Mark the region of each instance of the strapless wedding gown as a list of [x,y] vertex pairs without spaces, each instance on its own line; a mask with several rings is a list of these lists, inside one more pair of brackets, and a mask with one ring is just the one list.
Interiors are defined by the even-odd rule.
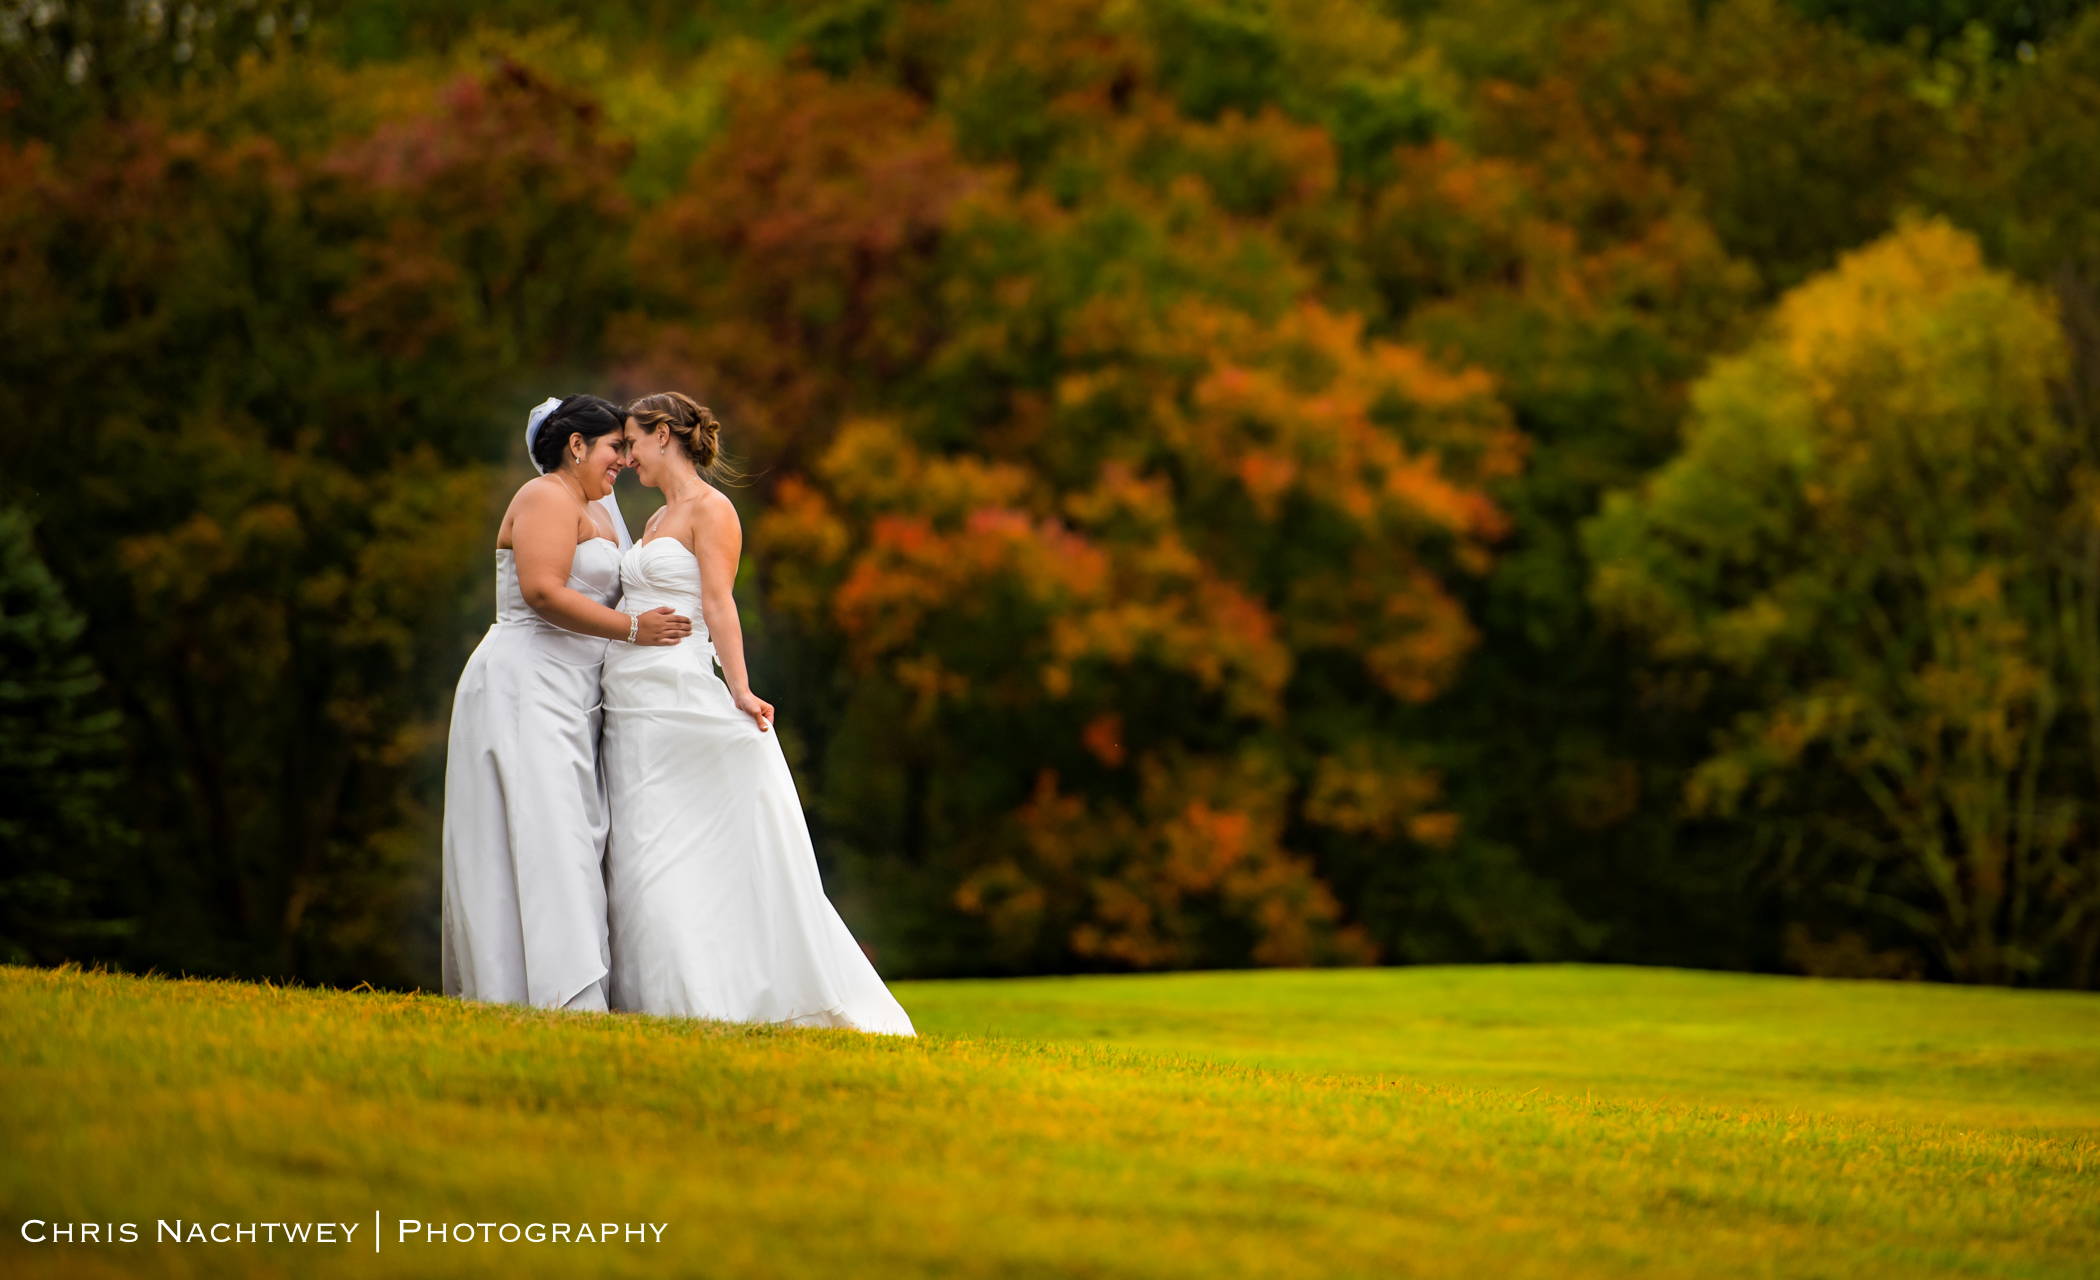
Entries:
[[675,538],[662,537],[633,547],[622,560],[624,607],[640,611],[666,605],[694,620],[695,636],[674,647],[613,646],[604,665],[604,755],[613,822],[606,866],[611,952],[611,1003],[617,1009],[740,1022],[833,1026],[912,1036],[910,1019],[883,983],[825,896],[796,788],[775,732],[763,732],[734,703],[714,664],[701,615],[698,562]]
[[[442,970],[445,993],[463,998],[558,1008],[604,1010],[609,963],[603,863],[608,824],[605,790],[599,764],[600,674],[609,641],[561,629],[543,619],[524,600],[512,551],[497,550],[498,618],[470,659],[457,687],[450,729],[443,832]],[[568,586],[609,607],[620,594],[620,552],[612,541],[597,538],[577,545]]]

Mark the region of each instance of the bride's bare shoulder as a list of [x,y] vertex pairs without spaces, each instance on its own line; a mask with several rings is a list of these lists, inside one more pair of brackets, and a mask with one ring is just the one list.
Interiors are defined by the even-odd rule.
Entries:
[[733,502],[724,494],[711,486],[705,486],[695,508],[695,519],[715,529],[740,529],[740,520]]
[[550,507],[559,508],[575,506],[575,497],[558,481],[551,482],[548,476],[538,476],[526,481],[515,494],[511,503],[511,509]]
[[514,529],[518,520],[523,519],[537,524],[548,519],[574,518],[576,504],[574,496],[558,483],[547,483],[547,478],[543,476],[526,481],[516,493],[509,504],[499,527],[498,548],[510,548]]

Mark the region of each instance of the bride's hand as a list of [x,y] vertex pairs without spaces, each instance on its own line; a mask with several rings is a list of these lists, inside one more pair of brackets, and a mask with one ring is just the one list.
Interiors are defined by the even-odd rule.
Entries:
[[752,716],[761,732],[769,731],[774,719],[774,709],[772,705],[759,698],[748,690],[734,695],[735,705],[744,712]]
[[674,613],[669,607],[659,607],[640,614],[635,643],[640,646],[672,647],[692,634],[692,624],[688,618]]

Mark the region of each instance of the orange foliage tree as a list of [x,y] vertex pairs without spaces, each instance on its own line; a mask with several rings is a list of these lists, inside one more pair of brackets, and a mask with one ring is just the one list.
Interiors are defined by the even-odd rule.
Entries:
[[1381,724],[1448,686],[1476,635],[1449,582],[1484,569],[1506,522],[1488,488],[1518,472],[1524,451],[1486,375],[1365,334],[1360,318],[1324,307],[1281,225],[1334,194],[1336,165],[1326,133],[1271,115],[1192,122],[1148,84],[1142,48],[1094,29],[1033,45],[1043,146],[1022,165],[971,163],[947,123],[899,87],[802,73],[740,95],[720,144],[694,166],[690,191],[649,216],[637,241],[638,271],[695,318],[622,322],[637,378],[686,376],[753,412],[752,451],[778,468],[753,544],[766,564],[765,597],[812,666],[840,679],[836,718],[803,726],[818,816],[855,892],[880,899],[886,935],[917,967],[1358,962],[1376,955],[1305,851],[1312,830],[1434,850],[1456,834],[1431,770],[1391,743]]

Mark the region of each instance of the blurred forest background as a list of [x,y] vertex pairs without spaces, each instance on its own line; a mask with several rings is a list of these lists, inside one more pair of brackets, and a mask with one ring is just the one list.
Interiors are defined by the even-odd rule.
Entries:
[[889,977],[1199,966],[1572,959],[2093,987],[2100,969],[2100,15],[2075,0],[854,0],[828,3],[0,0],[0,948],[10,960],[432,986],[444,731],[454,679],[489,619],[492,525],[526,470],[518,424],[545,394],[692,391],[726,421],[752,557],[739,590],[835,899]]

